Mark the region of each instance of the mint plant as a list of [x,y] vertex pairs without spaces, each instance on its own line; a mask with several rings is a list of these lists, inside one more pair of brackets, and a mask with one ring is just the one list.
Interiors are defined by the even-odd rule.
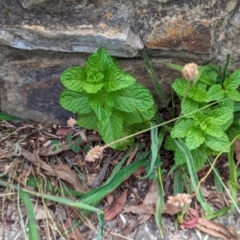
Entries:
[[[67,88],[60,94],[60,103],[62,107],[72,112],[77,114],[77,124],[87,129],[97,129],[101,135],[105,143],[109,144],[117,140],[133,133],[138,129],[146,126],[148,122],[155,114],[156,109],[152,95],[148,90],[140,84],[129,74],[123,71],[115,59],[113,59],[105,49],[101,48],[87,59],[85,68],[79,66],[70,68],[63,72],[61,76],[61,82]],[[121,142],[111,144],[111,147],[117,149],[123,149],[133,144],[134,138],[130,138]]]
[[[185,164],[185,158],[181,150],[177,147],[175,139],[182,139],[190,151],[195,162],[194,162],[196,171],[200,170],[205,163],[209,155],[215,155],[221,152],[229,152],[231,140],[239,133],[239,119],[236,119],[234,110],[234,106],[240,101],[240,94],[238,90],[240,83],[240,69],[230,75],[224,68],[224,72],[219,70],[215,65],[198,66],[198,74],[193,81],[188,81],[184,78],[177,78],[172,85],[172,87],[181,101],[181,117],[172,128],[170,135],[165,142],[165,148],[174,152],[176,165],[181,166]],[[182,67],[174,64],[169,64],[169,66],[177,70],[182,70]]]

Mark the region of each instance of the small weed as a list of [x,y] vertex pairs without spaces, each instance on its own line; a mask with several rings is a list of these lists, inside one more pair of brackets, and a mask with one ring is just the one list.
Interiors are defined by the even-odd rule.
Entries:
[[[80,152],[80,148],[81,138],[79,135],[77,138],[73,139],[73,136],[71,134],[67,134],[66,139],[66,144],[69,145],[69,148],[76,153],[79,153]],[[53,153],[54,152],[57,150],[62,148],[62,147],[59,140],[53,139],[51,141],[52,146],[53,145],[54,145],[52,149]]]

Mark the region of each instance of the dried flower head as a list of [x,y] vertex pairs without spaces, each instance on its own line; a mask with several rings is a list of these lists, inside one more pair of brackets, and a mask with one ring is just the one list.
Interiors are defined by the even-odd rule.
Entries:
[[187,205],[190,205],[191,201],[192,201],[189,194],[185,194],[186,193],[182,194],[178,194],[175,196],[169,196],[167,201],[164,207],[164,212],[169,214],[173,215],[183,210],[186,210],[183,208]]
[[68,121],[67,122],[67,126],[70,127],[74,127],[77,121],[74,119],[70,117]]
[[187,63],[189,64],[185,64],[182,70],[182,75],[186,80],[191,81],[195,79],[199,72],[198,71],[198,65],[195,63]]
[[99,146],[96,146],[90,149],[85,158],[85,161],[92,162],[96,161],[97,160],[102,160],[103,156],[103,153],[104,147],[102,147],[98,145]]

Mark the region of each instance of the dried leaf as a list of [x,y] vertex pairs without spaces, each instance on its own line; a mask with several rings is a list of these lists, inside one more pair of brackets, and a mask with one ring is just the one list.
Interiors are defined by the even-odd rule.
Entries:
[[70,183],[74,188],[76,190],[82,192],[86,192],[86,191],[79,179],[76,173],[70,169],[70,167],[66,165],[62,165],[52,166],[49,165],[43,161],[36,155],[32,154],[32,153],[24,149],[22,149],[21,152],[22,155],[31,162],[36,165],[41,167],[43,169],[47,171],[44,173],[50,176],[55,176]]
[[[84,236],[81,233],[78,228],[74,228],[73,231],[71,231],[68,235],[68,239],[77,240],[85,240]],[[69,218],[68,218],[64,225],[65,230],[70,229],[68,228],[72,228],[72,220]]]
[[126,189],[121,195],[113,204],[109,209],[104,212],[105,217],[104,218],[105,221],[109,221],[116,217],[122,210],[123,207],[126,201],[127,195],[128,190]]
[[35,207],[35,218],[36,220],[40,220],[50,218],[54,218],[54,214],[53,211],[48,208],[47,207],[47,206],[44,207],[40,205],[38,205],[36,209]]
[[215,223],[212,221],[200,218],[199,219],[198,223],[196,226],[198,229],[208,234],[213,236],[218,237],[224,240],[230,240],[228,239],[234,240],[238,240],[240,239],[235,230],[236,229],[231,229],[231,230],[220,224]]
[[131,212],[135,214],[147,214],[154,215],[155,213],[156,201],[157,203],[158,197],[157,183],[156,181],[152,181],[152,183],[150,187],[149,191],[145,197],[143,203],[139,205],[135,206],[131,206],[124,209],[124,212]]
[[61,179],[66,181],[71,184],[74,188],[76,190],[81,192],[85,192],[86,190],[83,186],[82,182],[79,179],[77,174],[73,171],[71,169],[68,165],[58,165],[56,166],[52,166],[53,170],[53,171],[48,172],[44,173],[51,176],[55,176]]
[[146,196],[145,195],[144,202],[142,202],[146,205],[152,204],[156,204],[156,203],[158,199],[158,192],[157,183],[156,181],[152,181],[149,191]]
[[65,136],[69,134],[72,135],[74,132],[74,130],[70,128],[60,128],[56,131],[56,135],[59,136]]
[[17,181],[23,185],[25,187],[26,187],[28,179],[28,177],[31,171],[31,168],[28,169],[30,170],[22,169],[22,170],[20,175],[17,180]]

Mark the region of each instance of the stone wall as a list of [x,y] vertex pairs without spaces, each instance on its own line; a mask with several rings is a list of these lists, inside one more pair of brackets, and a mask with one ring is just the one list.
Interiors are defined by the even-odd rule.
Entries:
[[231,69],[240,68],[240,52],[238,48],[240,41],[239,37],[240,29],[240,1],[226,0],[121,0],[116,1],[108,0],[0,0],[0,110],[22,117],[47,123],[62,122],[68,118],[69,113],[62,109],[58,103],[59,95],[63,88],[59,80],[59,75],[69,66],[84,65],[89,54],[95,51],[100,47],[105,47],[112,55],[117,57],[123,69],[129,72],[140,82],[154,92],[153,85],[144,65],[141,50],[145,47],[160,83],[163,87],[166,94],[170,94],[170,83],[179,74],[168,69],[165,64],[167,62],[182,63],[190,61],[194,61],[200,64],[211,62],[222,64],[227,54],[231,54]]

